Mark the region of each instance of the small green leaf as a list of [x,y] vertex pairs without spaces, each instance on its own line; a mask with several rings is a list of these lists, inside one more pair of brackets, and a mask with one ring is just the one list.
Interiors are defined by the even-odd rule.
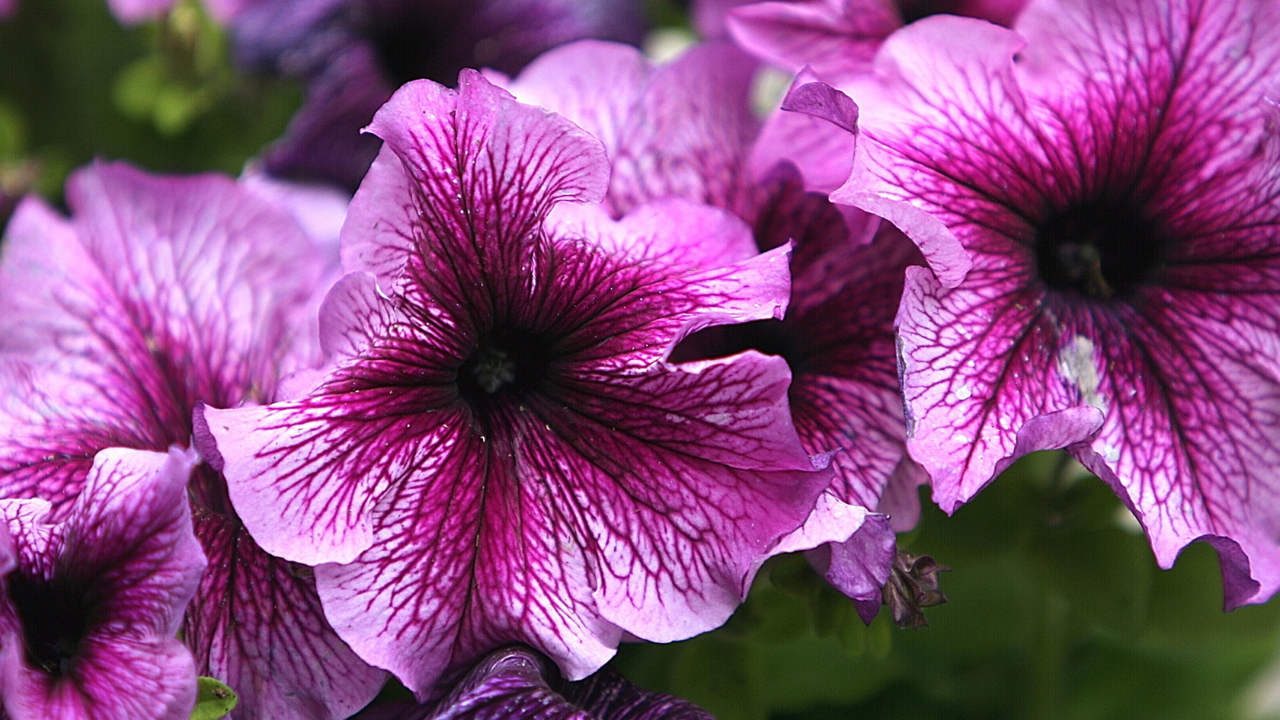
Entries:
[[166,71],[163,58],[157,55],[149,55],[130,64],[116,78],[113,96],[116,107],[125,116],[135,120],[149,120],[156,103],[156,98],[166,82]]
[[198,690],[197,701],[191,716],[191,720],[216,720],[225,716],[237,706],[238,696],[228,686],[213,678],[200,676]]

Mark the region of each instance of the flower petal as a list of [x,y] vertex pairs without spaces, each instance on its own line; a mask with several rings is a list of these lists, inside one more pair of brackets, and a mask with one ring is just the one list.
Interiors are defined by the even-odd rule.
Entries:
[[799,2],[759,2],[736,8],[728,14],[727,26],[737,43],[754,56],[793,72],[808,66],[821,76],[839,81],[851,75],[869,70],[872,59],[882,40],[903,24],[896,5],[889,0],[807,0]]
[[0,626],[7,637],[0,645],[0,662],[5,708],[11,718],[153,718],[181,720],[188,716],[195,701],[195,669],[189,652],[173,636],[206,562],[192,530],[185,489],[196,456],[176,449],[167,454],[121,449],[100,451],[82,493],[76,499],[62,524],[40,528],[31,512],[49,507],[43,500],[0,500],[0,513],[20,547],[18,573],[36,583],[63,583],[78,589],[91,604],[83,621],[86,625],[62,671],[56,674],[30,664],[25,656],[22,624],[47,619],[22,617],[7,593],[0,603]]
[[200,512],[195,514],[195,530],[210,561],[183,625],[183,639],[194,651],[201,675],[216,677],[236,691],[239,699],[233,716],[238,719],[307,718],[317,720],[340,720],[354,714],[377,695],[387,674],[366,664],[338,637],[325,619],[310,571],[265,554],[238,524],[219,514]]
[[561,205],[551,212],[547,225],[548,231],[561,238],[582,238],[612,254],[685,266],[691,269],[711,270],[752,257],[757,253],[756,244],[749,227],[741,219],[725,211],[673,197],[640,206],[618,221],[613,220],[602,205]]
[[231,405],[271,394],[280,373],[303,361],[289,355],[293,334],[316,286],[319,269],[310,242],[284,211],[250,196],[227,179],[210,176],[178,179],[147,176],[125,165],[100,163],[73,176],[67,192],[76,218],[69,224],[35,201],[27,203],[11,227],[0,268],[0,330],[4,364],[30,378],[12,389],[0,413],[6,432],[0,435],[0,496],[48,496],[61,507],[73,497],[95,451],[106,447],[121,446],[158,450],[190,440],[190,408],[198,400]]
[[[380,136],[394,156],[384,153],[379,163],[391,164],[398,158],[403,176],[388,168],[358,191],[342,237],[345,268],[373,271],[388,288],[395,282],[407,258],[426,249],[452,257],[450,270],[460,279],[485,270],[490,263],[509,261],[525,250],[530,236],[553,205],[561,201],[592,202],[602,199],[608,179],[608,162],[599,141],[562,118],[520,103],[473,71],[462,72],[457,93],[429,81],[416,81],[401,88],[375,117],[368,130]],[[478,254],[477,243],[484,243],[485,261]]]
[[[1129,1],[1114,4],[1067,0],[1034,5],[1025,15],[1026,49],[1016,36],[957,19],[923,20],[889,39],[877,60],[877,77],[850,86],[861,110],[860,166],[837,196],[891,218],[914,236],[940,277],[911,273],[900,317],[901,357],[914,456],[933,473],[936,499],[948,510],[967,499],[1013,458],[1036,447],[1066,447],[1115,488],[1147,528],[1159,562],[1168,566],[1186,543],[1205,538],[1222,554],[1228,605],[1264,600],[1280,588],[1275,537],[1275,484],[1259,469],[1272,466],[1280,447],[1273,421],[1280,370],[1274,360],[1280,329],[1273,317],[1280,286],[1273,229],[1277,222],[1274,139],[1266,93],[1280,65],[1280,6],[1273,2]],[[946,275],[936,261],[938,233],[909,226],[923,215],[947,231],[973,258],[969,273]],[[1138,217],[1138,229],[1073,224],[1070,214],[1110,204],[1106,217]],[[1061,273],[1078,247],[1108,254],[1079,285]],[[1112,235],[1138,239],[1150,263],[1103,244]]]
[[[745,199],[744,155],[758,128],[749,103],[752,64],[728,43],[699,44],[671,63],[652,68],[633,50],[583,42],[552,53],[520,75],[512,84],[513,91],[568,117],[605,138],[613,167],[608,203],[615,216],[623,215],[642,203],[667,196],[676,196],[737,211],[742,209]],[[582,62],[596,65],[625,82],[620,87],[587,84],[600,78],[594,72],[579,83]]]

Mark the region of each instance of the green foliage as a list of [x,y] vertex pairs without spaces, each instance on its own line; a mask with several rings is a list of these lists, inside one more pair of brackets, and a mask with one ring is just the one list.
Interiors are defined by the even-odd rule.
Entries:
[[679,644],[625,646],[614,663],[640,685],[688,697],[725,720],[1048,718],[1052,719],[1157,718],[1162,720],[1242,717],[1241,697],[1261,669],[1280,651],[1280,605],[1248,607],[1224,614],[1217,557],[1209,546],[1193,544],[1170,572],[1158,569],[1145,538],[1110,489],[1059,454],[1043,453],[1023,459],[950,519],[927,502],[918,530],[899,537],[900,546],[953,568],[940,579],[949,603],[925,610],[931,626],[917,630],[897,630],[882,613],[869,629],[861,624],[851,603],[830,590],[799,557],[775,559],[761,572],[746,604],[719,630]]
[[188,172],[215,170],[238,175],[246,161],[281,134],[302,97],[297,87],[284,82],[247,76],[232,71],[226,37],[191,0],[178,5],[166,21],[128,29],[117,24],[102,0],[43,0],[18,3],[18,13],[9,21],[0,23],[0,150],[0,173],[19,162],[36,168],[35,189],[57,200],[67,171],[95,158],[126,159],[154,171]]
[[198,680],[198,691],[197,700],[191,716],[191,720],[216,720],[225,716],[236,707],[238,700],[236,693],[223,683],[213,678],[201,676]]

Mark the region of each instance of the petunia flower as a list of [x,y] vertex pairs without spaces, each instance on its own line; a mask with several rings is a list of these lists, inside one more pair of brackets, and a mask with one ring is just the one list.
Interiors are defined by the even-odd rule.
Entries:
[[[970,16],[1009,26],[1027,0],[775,0],[767,2],[734,3],[737,7],[723,9],[727,32],[743,50],[756,58],[798,74],[796,90],[819,80],[839,85],[870,71],[874,55],[886,37],[903,25],[934,14],[947,13]],[[828,194],[844,183],[851,173],[855,142],[852,123],[828,116],[818,119],[801,112],[774,112],[761,133],[761,145],[769,151],[754,159],[757,174],[777,161],[777,152],[801,169],[808,189]]]
[[186,720],[196,699],[196,669],[190,651],[175,637],[206,561],[193,532],[185,488],[197,458],[194,452],[175,449],[162,453],[114,448],[98,453],[85,479],[83,492],[68,506],[61,521],[54,521],[47,500],[0,500],[0,714],[11,720]]
[[524,646],[510,646],[492,652],[482,660],[439,702],[415,706],[407,704],[376,706],[357,716],[356,720],[713,720],[711,715],[689,702],[663,694],[641,690],[612,669],[606,668],[579,682],[564,682],[543,656]]
[[491,67],[506,73],[514,73],[544,50],[579,38],[596,37],[638,43],[645,29],[639,0],[384,0],[248,0],[231,27],[239,61],[246,66],[304,80],[308,99],[292,120],[286,135],[265,153],[265,168],[280,177],[333,182],[354,191],[379,150],[377,138],[359,133],[398,86],[410,80],[424,78],[451,84],[463,67]]
[[1163,568],[1190,542],[1205,539],[1221,554],[1227,608],[1268,599],[1280,585],[1280,488],[1273,469],[1280,458],[1280,369],[1275,360],[1280,342],[1280,246],[1274,103],[1267,94],[1280,69],[1280,4],[1268,1],[1050,0],[1029,5],[1014,32],[963,18],[928,18],[889,38],[876,60],[875,75],[846,87],[861,109],[858,159],[850,182],[832,198],[888,217],[917,241],[934,270],[909,269],[899,322],[900,357],[911,435],[909,450],[932,474],[935,499],[948,513],[968,500],[1014,459],[1033,450],[1064,447],[1113,487],[1142,523]]
[[[182,178],[149,176],[122,164],[98,163],[71,176],[66,193],[74,218],[66,221],[36,199],[25,200],[10,224],[0,265],[0,374],[7,375],[0,401],[0,497],[42,498],[51,502],[53,517],[60,520],[80,495],[94,455],[108,447],[160,450],[192,443],[192,409],[199,400],[232,405],[273,400],[282,375],[319,359],[305,335],[316,330],[305,314],[313,312],[325,255],[290,216],[289,206],[264,200],[269,190],[211,175]],[[199,672],[226,681],[240,696],[233,718],[341,718],[359,709],[376,694],[386,675],[360,661],[326,624],[309,570],[267,555],[251,540],[226,498],[225,480],[205,464],[195,470],[189,491],[196,532],[210,561],[182,627],[185,640],[195,653]]]
[[[736,61],[737,51],[724,43],[699,45],[671,64],[655,67],[635,50],[619,44],[583,41],[547,53],[509,84],[517,96],[563,113],[606,141],[613,171],[606,203],[616,215],[655,198],[678,196],[730,210],[752,225],[756,249],[762,253],[794,241],[792,292],[786,318],[709,328],[683,342],[672,357],[677,360],[721,357],[749,348],[784,357],[793,375],[788,401],[803,445],[811,454],[841,449],[833,458],[835,477],[825,509],[847,504],[890,513],[897,530],[911,529],[919,514],[916,486],[925,480],[920,469],[905,455],[906,426],[901,407],[893,325],[907,265],[924,263],[914,245],[902,234],[860,210],[845,215],[820,194],[806,191],[801,177],[784,160],[786,148],[765,147],[748,101],[752,68]],[[853,523],[837,534],[843,542],[855,531],[863,534],[845,551],[821,550],[818,564],[844,591],[869,603],[863,610],[873,617],[891,564],[893,532],[878,520],[863,528],[863,515],[848,512],[840,516]],[[873,565],[877,583],[853,580],[838,568],[848,561]],[[755,169],[768,154],[774,161],[757,176]],[[794,549],[812,549],[797,537]]]
[[886,37],[904,25],[935,14],[954,14],[982,19],[1006,26],[1010,26],[1027,0],[772,0],[768,2],[739,3],[737,7],[724,11],[729,34],[750,54],[792,72],[808,67],[825,81],[838,82],[869,70],[874,54]]
[[377,114],[370,130],[384,139],[384,149],[352,202],[342,241],[347,275],[327,298],[320,324],[332,367],[304,397],[263,407],[204,411],[200,433],[216,441],[236,509],[258,541],[272,553],[312,565],[327,617],[363,658],[395,673],[422,698],[497,645],[523,641],[550,655],[570,680],[585,677],[609,660],[624,633],[656,642],[685,638],[723,623],[743,597],[756,561],[802,522],[829,478],[800,446],[784,400],[789,377],[784,361],[755,353],[676,367],[665,359],[679,339],[705,326],[781,316],[788,290],[785,249],[755,258],[748,229],[728,213],[676,201],[643,207],[615,222],[606,215],[563,233],[545,222],[556,203],[599,201],[610,171],[600,142],[557,115],[516,101],[472,71],[463,71],[457,93],[427,80],[408,84]]

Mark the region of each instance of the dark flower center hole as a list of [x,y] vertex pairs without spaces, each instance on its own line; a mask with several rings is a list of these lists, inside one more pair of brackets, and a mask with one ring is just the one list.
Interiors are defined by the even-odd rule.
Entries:
[[77,653],[88,626],[88,614],[85,604],[85,592],[64,582],[50,582],[29,578],[18,572],[8,576],[8,594],[22,624],[28,662],[55,676],[66,675]]
[[481,409],[505,398],[537,391],[548,378],[556,354],[551,341],[537,334],[510,328],[498,327],[481,336],[471,354],[458,369],[457,380],[459,393],[473,408]]
[[1161,265],[1163,251],[1167,244],[1156,224],[1145,217],[1142,212],[1126,203],[1092,201],[1049,213],[1037,233],[1034,247],[1038,272],[1049,288],[1060,291],[1073,290],[1095,300],[1124,299],[1141,286],[1153,281]]
[[765,354],[781,356],[786,360],[794,375],[801,373],[806,359],[800,351],[805,344],[784,320],[769,319],[737,324],[716,326],[699,331],[681,341],[673,351],[670,357],[671,362],[686,362],[724,357],[753,349]]
[[416,7],[411,3],[381,3],[376,7],[367,8],[364,35],[374,47],[381,69],[394,88],[415,79],[426,78],[449,85],[456,83],[457,68],[447,66],[443,56],[448,54],[444,46],[453,33],[459,32],[463,3],[433,3],[431,8]]
[[899,0],[898,4],[899,10],[903,18],[904,24],[908,24],[929,16],[937,14],[960,14],[959,11],[963,4],[962,0]]

